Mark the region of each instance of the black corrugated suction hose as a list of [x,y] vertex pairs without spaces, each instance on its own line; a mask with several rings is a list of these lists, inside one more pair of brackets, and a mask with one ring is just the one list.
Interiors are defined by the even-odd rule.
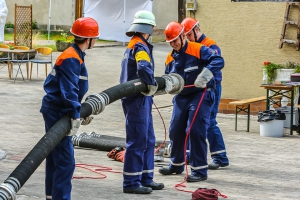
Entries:
[[[115,148],[116,147],[126,147],[126,138],[113,136],[97,134],[95,132],[91,132],[90,134],[83,132],[78,135],[79,136],[74,135],[72,138],[73,144],[75,146],[86,148],[90,148],[95,149],[102,151],[106,151],[108,152]],[[156,146],[158,146],[164,142],[163,140],[156,140]],[[169,141],[165,141],[164,149],[169,143]]]
[[[38,167],[47,156],[61,140],[65,136],[69,133],[70,129],[70,117],[67,115],[65,115],[46,133],[27,155],[16,168],[9,176],[0,187],[0,200],[11,200],[16,199],[16,194]],[[138,79],[117,85],[106,90],[100,93],[101,94],[90,95],[82,105],[81,113],[80,115],[82,119],[93,114],[98,114],[103,111],[104,107],[109,104],[124,97],[130,96],[142,92],[148,92],[147,85],[139,79]],[[165,89],[165,79],[161,77],[154,77],[158,85],[158,90]]]

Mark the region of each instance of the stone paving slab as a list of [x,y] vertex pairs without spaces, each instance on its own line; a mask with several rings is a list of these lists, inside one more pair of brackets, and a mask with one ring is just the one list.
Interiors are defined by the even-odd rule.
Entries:
[[[227,195],[229,199],[281,200],[300,199],[300,193],[299,189],[300,165],[299,154],[300,137],[295,131],[293,135],[289,135],[289,129],[285,130],[284,136],[279,138],[263,137],[259,134],[259,123],[256,116],[251,116],[250,125],[250,132],[246,132],[247,116],[240,115],[238,121],[238,132],[234,131],[234,115],[218,114],[218,121],[224,137],[231,166],[208,172],[208,181],[193,183],[185,183],[187,190],[195,191],[199,187],[215,188]],[[19,75],[16,82],[8,78],[7,68],[0,67],[0,93],[1,97],[0,112],[1,131],[0,135],[0,149],[6,153],[6,157],[0,160],[0,185],[8,177],[44,134],[44,123],[39,110],[44,93],[42,85],[45,79],[44,66],[38,71],[40,76],[36,77],[36,67],[34,67],[32,80],[22,80]],[[155,191],[148,195],[122,194],[122,173],[100,172],[107,177],[103,179],[73,179],[72,200],[116,199],[138,200],[143,199],[164,199],[168,200],[191,199],[191,193],[177,191],[173,186],[184,179],[186,173],[172,176],[163,176],[158,173],[158,168],[168,164],[169,160],[166,157],[164,162],[155,163],[155,181],[165,183],[165,189],[161,191]],[[121,45],[113,47],[97,48],[88,51],[85,61],[89,72],[89,79],[90,87],[87,95],[99,93],[108,88],[117,85],[119,81],[120,65],[125,48]],[[87,126],[81,126],[79,132],[89,133],[93,131],[99,134],[121,137],[125,137],[125,131],[124,118],[120,101],[119,100],[107,106],[103,112],[96,116],[91,124]],[[75,147],[75,153],[76,163],[99,165],[109,167],[118,172],[122,172],[123,163],[114,161],[107,157],[107,152],[83,148]],[[17,193],[17,200],[29,200],[44,199],[44,161]],[[173,95],[162,95],[154,97],[154,101],[157,107],[164,107],[159,110],[168,130],[172,110],[171,103]],[[155,43],[154,52],[156,70],[155,75],[160,77],[164,71],[164,62],[170,47],[164,43]],[[159,141],[165,138],[165,132],[162,120],[158,112],[153,108],[153,114],[156,136]],[[75,177],[90,176],[98,175],[77,167],[74,174]],[[53,52],[54,59],[59,56],[61,52]],[[21,68],[26,75],[25,64]],[[208,156],[209,163],[211,160],[209,154]]]

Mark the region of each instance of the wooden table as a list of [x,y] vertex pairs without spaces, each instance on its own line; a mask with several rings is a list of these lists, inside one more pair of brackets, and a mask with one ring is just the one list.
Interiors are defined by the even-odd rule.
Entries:
[[[14,83],[16,79],[19,72],[21,73],[23,79],[24,81],[24,76],[23,76],[21,68],[21,64],[25,62],[23,61],[28,61],[29,63],[29,54],[37,51],[33,50],[35,49],[24,50],[16,49],[12,50],[7,48],[0,48],[0,52],[7,52],[7,53],[12,55],[11,59],[9,60],[14,61],[18,64],[18,69],[16,75],[14,79]],[[24,54],[24,56],[21,56],[21,58],[18,56],[15,57],[15,56],[13,55],[17,54],[21,55]],[[27,56],[27,60],[26,58]]]
[[[293,124],[294,98],[294,87],[296,87],[292,85],[276,84],[265,84],[267,85],[263,85],[259,86],[262,87],[267,90],[267,95],[266,110],[269,110],[270,108],[270,103],[272,103],[278,105],[280,108],[281,106],[281,101],[275,98],[274,97],[278,95],[282,95],[282,97],[286,97],[286,98],[291,100],[291,108],[290,127],[290,135],[294,134],[293,133]],[[274,94],[270,94],[269,91],[272,91],[273,93]],[[289,97],[288,93],[292,93],[291,94]]]

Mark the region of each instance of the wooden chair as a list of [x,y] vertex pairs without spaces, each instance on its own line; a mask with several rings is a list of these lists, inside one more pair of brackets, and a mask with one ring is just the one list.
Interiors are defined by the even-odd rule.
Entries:
[[[7,58],[6,56],[1,58],[0,57],[0,62],[3,63],[7,64],[8,70],[8,74],[10,79],[11,77],[11,70],[10,57],[8,52],[7,54]],[[9,46],[4,44],[0,44],[0,48],[4,48],[9,49],[11,48]],[[3,53],[0,53],[0,55],[3,55]],[[4,66],[0,69],[1,70]]]
[[52,67],[52,49],[48,47],[40,47],[35,49],[36,51],[36,59],[34,59],[30,60],[31,64],[30,71],[30,78],[31,80],[32,72],[33,63],[36,63],[37,65],[37,78],[38,76],[38,65],[40,64],[44,64],[45,66],[45,74],[46,78],[48,74],[47,71],[47,64],[50,64]]
[[[21,59],[18,57],[17,59],[13,58],[10,60],[11,66],[11,75],[12,77],[13,69],[13,64],[15,63],[21,65],[19,64],[24,63],[26,64],[27,80],[28,78],[28,73],[29,65],[28,67],[29,62],[29,58],[24,58],[27,56],[24,54],[20,54],[16,55],[22,57]],[[29,50],[29,47],[23,46],[14,46],[14,49],[25,50]]]

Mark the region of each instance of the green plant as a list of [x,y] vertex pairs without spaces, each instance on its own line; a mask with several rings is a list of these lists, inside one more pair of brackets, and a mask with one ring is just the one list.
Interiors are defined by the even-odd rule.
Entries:
[[38,29],[37,22],[38,21],[33,21],[32,24],[32,29]]
[[5,28],[14,28],[14,24],[13,24],[10,22],[9,22],[5,24]]
[[265,61],[263,64],[263,68],[265,69],[267,76],[267,83],[270,84],[274,82],[277,76],[277,69],[281,69],[284,68],[283,65],[279,65],[271,62]]
[[72,35],[70,35],[66,32],[61,32],[60,34],[55,36],[54,39],[56,42],[62,41],[63,42],[73,42],[74,38],[74,36]]
[[292,61],[287,61],[283,66],[284,69],[294,69],[294,73],[300,73],[300,64],[296,62]]

